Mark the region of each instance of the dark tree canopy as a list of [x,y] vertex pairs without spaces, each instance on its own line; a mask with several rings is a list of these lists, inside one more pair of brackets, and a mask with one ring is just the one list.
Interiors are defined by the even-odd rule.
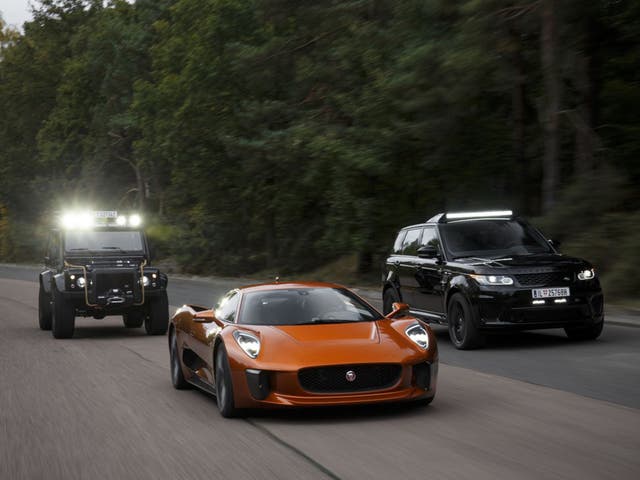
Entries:
[[40,232],[47,212],[75,205],[144,209],[160,253],[186,271],[239,274],[268,270],[285,273],[308,272],[328,262],[355,253],[360,273],[373,275],[397,228],[446,209],[510,207],[535,218],[548,234],[564,240],[565,250],[594,259],[613,294],[631,295],[640,285],[637,275],[626,275],[640,267],[640,197],[636,186],[640,178],[640,4],[633,0],[616,1],[386,0],[160,0],[123,1],[41,0],[34,5],[34,19],[19,32],[0,26],[0,261],[17,261],[38,258]]

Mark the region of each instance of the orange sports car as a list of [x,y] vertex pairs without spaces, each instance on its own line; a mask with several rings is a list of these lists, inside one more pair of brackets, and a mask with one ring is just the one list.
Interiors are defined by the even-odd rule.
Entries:
[[215,395],[220,413],[226,417],[235,416],[241,409],[261,407],[346,405],[405,400],[414,400],[429,404],[435,396],[438,364],[436,339],[428,325],[408,315],[408,305],[397,303],[388,315],[384,316],[350,290],[334,284],[306,283],[273,283],[243,287],[227,292],[213,309],[189,305],[182,306],[171,319],[168,335],[170,354],[172,383],[177,390],[195,386]]

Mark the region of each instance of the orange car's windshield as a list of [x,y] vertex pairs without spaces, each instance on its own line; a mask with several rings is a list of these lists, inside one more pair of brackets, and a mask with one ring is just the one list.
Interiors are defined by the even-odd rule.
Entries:
[[380,314],[363,302],[357,296],[345,289],[322,287],[316,288],[303,288],[277,289],[266,291],[249,292],[244,295],[240,315],[239,323],[258,325],[288,325],[359,322],[377,320],[382,318]]

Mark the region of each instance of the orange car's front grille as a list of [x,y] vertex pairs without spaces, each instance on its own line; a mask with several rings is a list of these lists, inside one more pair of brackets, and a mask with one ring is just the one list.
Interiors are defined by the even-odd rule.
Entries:
[[299,371],[298,376],[301,387],[305,390],[315,393],[344,393],[377,390],[391,387],[398,381],[402,370],[400,365],[394,364],[358,364],[356,365],[345,365],[307,368]]

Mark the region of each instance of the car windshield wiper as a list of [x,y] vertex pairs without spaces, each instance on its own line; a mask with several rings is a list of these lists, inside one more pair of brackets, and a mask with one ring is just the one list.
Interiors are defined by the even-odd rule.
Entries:
[[357,322],[362,320],[348,319],[333,319],[335,318],[327,319],[318,317],[314,317],[308,322],[303,322],[307,324],[308,324],[339,323]]
[[75,248],[67,249],[67,251],[88,251],[89,249],[85,247],[77,247]]
[[473,256],[465,256],[463,257],[454,257],[453,261],[454,260],[468,260],[466,259],[474,260],[482,262],[491,262],[495,260],[488,258],[477,257]]

